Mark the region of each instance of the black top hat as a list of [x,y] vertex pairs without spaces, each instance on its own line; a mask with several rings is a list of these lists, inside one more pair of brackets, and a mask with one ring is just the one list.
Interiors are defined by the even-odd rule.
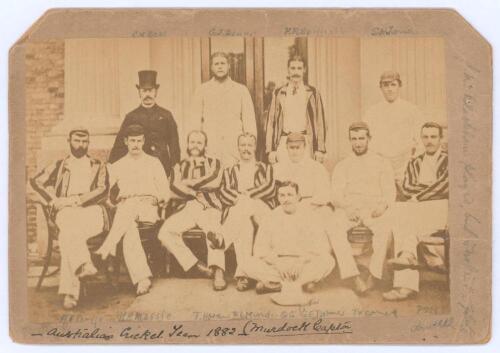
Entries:
[[155,88],[159,88],[159,84],[156,83],[157,72],[153,70],[143,70],[138,72],[139,80],[139,84],[135,86],[139,89],[140,88],[148,89]]

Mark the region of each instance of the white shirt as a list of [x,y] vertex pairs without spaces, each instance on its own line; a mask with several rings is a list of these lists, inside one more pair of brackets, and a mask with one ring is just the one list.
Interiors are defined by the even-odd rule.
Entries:
[[292,214],[286,214],[281,206],[278,207],[270,213],[268,217],[264,218],[257,234],[254,252],[257,257],[265,257],[272,254],[277,255],[311,255],[328,254],[330,248],[327,240],[325,231],[316,213],[304,205],[298,204],[296,212]]
[[438,160],[441,150],[439,149],[433,155],[429,155],[425,152],[418,179],[419,184],[430,185],[436,181],[437,177]]
[[305,156],[301,161],[296,163],[289,161],[289,160],[277,163],[274,167],[274,176],[276,180],[283,181],[292,181],[299,185],[299,192],[302,197],[307,199],[312,203],[320,205],[324,205],[329,202],[330,182],[327,169],[322,164],[312,159],[308,156]]
[[132,157],[130,153],[125,156],[114,163],[108,166],[110,186],[117,184],[120,190],[119,196],[125,198],[135,196],[146,196],[150,195],[166,201],[169,199],[170,192],[168,180],[161,162],[155,157],[143,153],[137,158]]
[[219,158],[223,154],[225,149],[231,149],[237,155],[237,139],[240,134],[244,132],[250,133],[256,136],[256,123],[253,103],[247,87],[234,81],[229,78],[222,83],[213,78],[207,82],[202,84],[195,92],[192,104],[192,109],[190,119],[187,123],[187,133],[194,129],[198,130],[202,130],[208,135],[208,143],[207,150],[209,154]]
[[286,96],[283,109],[284,109],[283,130],[285,133],[306,131],[307,127],[307,121],[306,114],[308,99],[308,95],[303,84],[298,84],[294,95],[294,87],[291,82],[287,87]]
[[238,191],[241,192],[247,191],[255,186],[255,175],[257,167],[254,161],[250,163],[239,162],[239,169],[236,169],[237,173],[238,187]]
[[332,177],[332,200],[334,204],[343,208],[352,207],[363,209],[371,209],[379,203],[384,202],[390,205],[395,202],[396,194],[396,190],[392,167],[388,160],[375,153],[368,151],[365,155],[358,156],[353,153],[336,165]]
[[395,176],[398,180],[402,180],[407,162],[412,156],[412,149],[417,147],[420,153],[420,129],[424,119],[418,108],[413,104],[398,97],[394,102],[390,103],[385,100],[368,109],[363,119],[369,126],[372,138],[370,144],[371,151],[381,154],[384,157],[389,159],[394,169]]
[[89,192],[91,187],[92,179],[92,175],[91,162],[89,156],[84,156],[80,158],[77,158],[72,155],[66,160],[66,166],[70,172],[69,183],[67,193],[68,196],[78,195]]

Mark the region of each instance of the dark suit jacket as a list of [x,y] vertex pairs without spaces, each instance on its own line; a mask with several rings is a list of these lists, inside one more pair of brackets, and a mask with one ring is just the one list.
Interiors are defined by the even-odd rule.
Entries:
[[142,125],[145,131],[145,140],[144,151],[150,155],[159,158],[168,176],[173,166],[180,161],[180,150],[177,126],[175,121],[171,112],[155,104],[152,108],[147,108],[140,106],[127,114],[118,133],[113,147],[110,153],[109,162],[113,163],[127,154],[128,150],[124,142],[126,128],[130,125],[134,124],[138,124]]

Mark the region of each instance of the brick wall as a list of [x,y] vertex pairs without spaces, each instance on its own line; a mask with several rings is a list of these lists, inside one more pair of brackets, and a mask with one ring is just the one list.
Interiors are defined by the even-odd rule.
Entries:
[[[26,169],[28,178],[32,176],[43,166],[37,165],[37,154],[40,149],[42,139],[62,117],[64,112],[64,41],[57,40],[28,45],[26,52],[26,106],[27,140]],[[28,240],[33,241],[36,236],[36,213],[34,207],[28,207]]]

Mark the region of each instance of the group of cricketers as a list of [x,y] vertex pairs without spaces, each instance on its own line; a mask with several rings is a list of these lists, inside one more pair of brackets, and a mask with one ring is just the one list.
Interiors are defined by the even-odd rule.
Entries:
[[[211,59],[212,79],[204,84],[194,93],[192,115],[187,118],[186,153],[182,159],[176,121],[170,112],[156,104],[158,88],[155,71],[140,71],[137,88],[142,105],[127,115],[118,133],[107,164],[88,155],[91,134],[87,128],[77,127],[70,130],[68,138],[71,154],[47,167],[31,179],[31,185],[47,202],[58,230],[61,260],[59,293],[64,295],[63,307],[71,309],[78,305],[81,279],[97,274],[86,240],[105,231],[107,236],[96,252],[103,260],[116,255],[117,245],[122,244],[124,261],[138,296],[148,293],[152,286],[152,273],[142,246],[138,223],[161,224],[157,235],[161,243],[176,259],[184,271],[213,279],[213,290],[224,290],[227,286],[225,251],[234,246],[237,266],[234,276],[237,290],[242,291],[254,288],[257,293],[280,292],[284,282],[295,282],[309,293],[338,266],[338,274],[360,295],[375,287],[382,278],[385,263],[394,266],[393,289],[382,294],[385,300],[404,300],[416,295],[419,288],[417,248],[420,238],[447,227],[448,187],[448,158],[443,146],[443,126],[434,122],[423,122],[415,106],[398,97],[402,83],[398,72],[390,71],[382,73],[379,84],[385,101],[368,110],[362,121],[353,122],[346,132],[353,152],[334,166],[331,176],[325,166],[327,126],[321,95],[317,89],[304,83],[305,61],[295,55],[288,61],[289,83],[275,90],[267,114],[265,133],[266,161],[256,159],[257,138],[254,108],[248,88],[230,79],[228,55],[216,52]],[[372,249],[367,276],[360,274],[347,234],[355,227],[370,229]],[[195,228],[202,229],[208,250],[206,259],[198,258],[183,240],[183,234]],[[444,267],[443,257],[438,247],[432,247],[430,253],[436,267]],[[160,219],[161,210],[173,204],[173,210],[164,220]],[[387,259],[387,251],[392,236],[394,258]]]

